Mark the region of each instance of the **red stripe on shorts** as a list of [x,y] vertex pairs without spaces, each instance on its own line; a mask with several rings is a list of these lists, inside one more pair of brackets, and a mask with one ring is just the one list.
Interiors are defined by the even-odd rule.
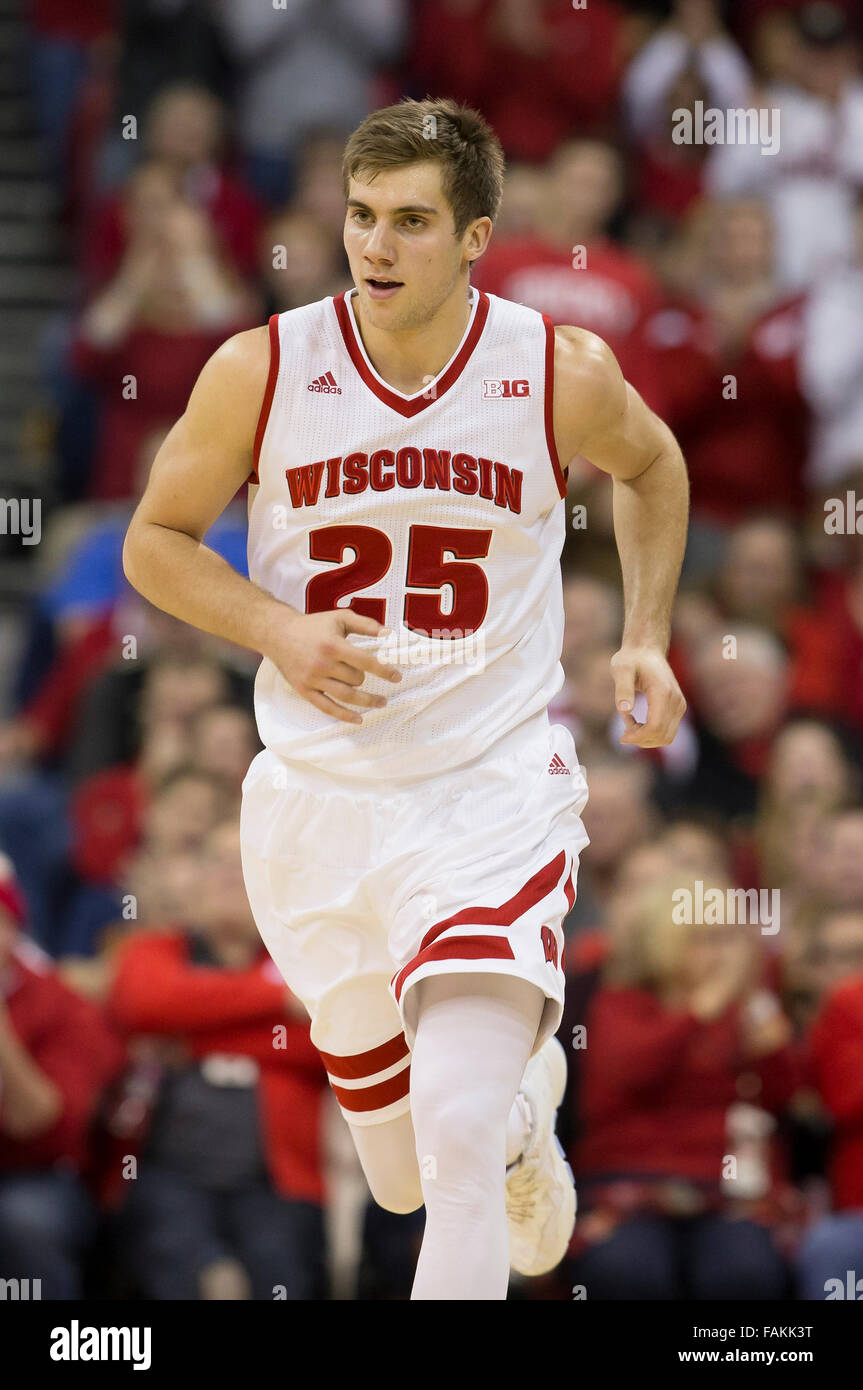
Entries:
[[387,1041],[362,1053],[343,1056],[318,1051],[328,1073],[344,1080],[354,1080],[373,1075],[392,1066],[406,1055],[409,1050],[403,1031]]
[[575,899],[574,872],[571,872],[565,889],[565,894],[569,911],[572,907]]
[[395,985],[395,997],[398,1002],[407,977],[426,962],[452,959],[474,960],[479,959],[515,959],[514,954],[507,937],[490,936],[463,936],[447,938],[420,951],[397,975]]
[[514,921],[551,892],[556,885],[566,861],[565,851],[561,851],[554,859],[536,873],[514,896],[497,908],[475,906],[467,908],[454,915],[435,924],[425,935],[420,945],[420,951],[430,944],[448,928],[465,924],[510,926]]
[[348,1089],[330,1082],[337,1099],[344,1110],[354,1112],[367,1112],[385,1107],[409,1094],[410,1065],[392,1077],[373,1085],[356,1089]]

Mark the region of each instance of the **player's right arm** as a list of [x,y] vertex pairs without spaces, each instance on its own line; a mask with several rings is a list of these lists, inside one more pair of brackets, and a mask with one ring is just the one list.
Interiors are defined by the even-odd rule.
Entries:
[[192,625],[271,659],[291,686],[317,708],[346,722],[361,723],[360,714],[343,706],[378,707],[386,701],[359,688],[367,671],[400,681],[398,669],[378,661],[375,653],[348,641],[348,633],[376,635],[386,631],[379,622],[346,609],[306,615],[277,599],[241,575],[201,540],[252,472],[255,434],[269,370],[269,331],[265,326],[235,335],[218,349],[202,370],[183,415],[168,434],[154,462],[147,487],[128,528],[123,551],[124,572],[130,583],[153,605]]

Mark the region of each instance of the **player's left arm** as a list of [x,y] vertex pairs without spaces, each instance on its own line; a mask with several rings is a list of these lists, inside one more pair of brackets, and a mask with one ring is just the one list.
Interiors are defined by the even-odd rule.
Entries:
[[[554,432],[563,467],[578,453],[612,476],[614,529],[621,565],[625,613],[621,646],[611,661],[616,707],[623,715],[627,728],[620,742],[643,747],[665,746],[672,740],[687,705],[666,658],[670,640],[672,609],[685,549],[689,500],[688,478],[683,456],[670,430],[624,378],[611,349],[592,332],[563,325],[555,330]],[[648,707],[647,722],[638,725],[632,714],[635,691],[644,692]]]

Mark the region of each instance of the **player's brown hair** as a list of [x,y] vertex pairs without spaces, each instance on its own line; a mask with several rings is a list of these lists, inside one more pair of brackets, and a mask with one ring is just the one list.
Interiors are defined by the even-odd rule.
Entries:
[[501,144],[491,127],[477,111],[448,98],[436,99],[428,96],[422,100],[407,99],[369,114],[348,138],[343,159],[343,180],[346,199],[349,195],[350,179],[359,175],[374,176],[382,170],[436,158],[442,166],[442,189],[453,213],[456,238],[461,238],[470,222],[484,216],[496,220],[503,192],[505,158]]

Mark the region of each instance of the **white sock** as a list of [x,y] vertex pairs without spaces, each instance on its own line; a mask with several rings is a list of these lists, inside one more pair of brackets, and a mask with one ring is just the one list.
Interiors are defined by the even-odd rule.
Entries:
[[514,1101],[508,1118],[507,1129],[506,1163],[507,1167],[516,1162],[523,1152],[529,1138],[532,1125],[532,1116],[529,1104],[524,1096],[519,1092]]
[[444,975],[421,981],[417,1026],[411,1065],[411,1108],[426,1214],[425,1230],[412,1295],[413,1300],[505,1300],[509,1277],[509,1237],[506,1214],[505,1171],[510,1116],[515,1115],[512,1147],[518,1150],[525,1140],[523,1109],[513,1103],[542,1017],[544,999],[537,987],[517,977]]

